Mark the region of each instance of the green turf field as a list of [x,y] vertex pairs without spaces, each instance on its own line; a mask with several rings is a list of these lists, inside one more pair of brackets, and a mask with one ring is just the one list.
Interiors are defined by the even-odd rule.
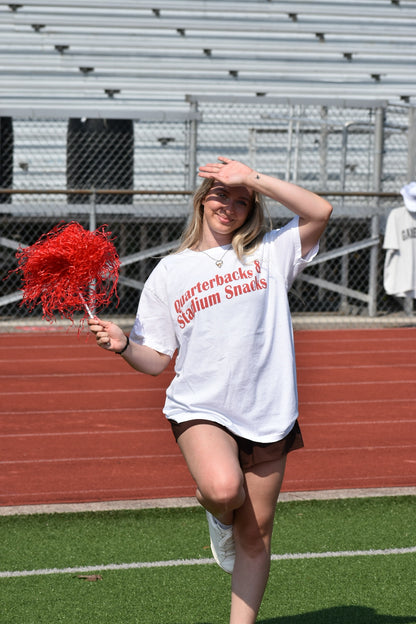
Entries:
[[[212,563],[204,511],[199,508],[149,510],[0,517],[0,623],[6,624],[228,624],[230,577]],[[414,496],[279,503],[277,512],[270,580],[258,619],[262,624],[393,624],[416,623],[416,502]],[[89,581],[77,577],[81,575],[101,574],[103,580]]]

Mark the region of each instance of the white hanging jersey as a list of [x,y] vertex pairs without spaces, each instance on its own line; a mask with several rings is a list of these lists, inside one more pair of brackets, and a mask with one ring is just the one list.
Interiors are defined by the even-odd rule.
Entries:
[[[271,442],[281,439],[291,430],[298,415],[295,360],[292,328],[287,292],[296,276],[318,251],[318,245],[303,260],[297,216],[283,228],[267,233],[254,254],[247,257],[245,263],[240,262],[230,245],[208,249],[207,253],[188,250],[163,258],[149,277],[143,290],[134,327],[130,335],[131,340],[171,356],[178,349],[175,367],[176,375],[168,389],[164,411],[167,418],[180,422],[200,418],[220,423],[236,434],[254,441]],[[214,263],[221,258],[224,263],[219,267]]]
[[384,288],[388,294],[403,297],[408,296],[416,299],[416,213],[408,211],[404,205],[403,207],[393,209],[389,214],[387,220],[383,248],[387,250],[385,259],[384,272]]

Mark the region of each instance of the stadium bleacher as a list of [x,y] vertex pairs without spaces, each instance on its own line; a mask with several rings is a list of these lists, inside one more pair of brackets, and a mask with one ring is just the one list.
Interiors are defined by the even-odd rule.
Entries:
[[23,108],[39,106],[62,110],[81,104],[86,109],[135,108],[188,110],[185,94],[251,96],[382,98],[395,103],[416,101],[416,85],[414,72],[416,57],[416,2],[412,0],[360,0],[350,3],[340,0],[177,0],[43,0],[24,0],[20,3],[0,3],[0,98],[3,116]]
[[[0,267],[8,267],[18,242],[31,243],[41,231],[63,217],[84,219],[92,230],[97,216],[117,228],[125,256],[122,285],[133,289],[130,301],[124,292],[123,301],[134,308],[141,281],[148,272],[151,255],[173,245],[189,209],[189,194],[195,185],[198,160],[209,161],[224,153],[270,173],[320,192],[334,193],[334,233],[326,240],[328,269],[317,269],[314,285],[318,304],[310,309],[323,311],[322,291],[329,290],[327,309],[348,310],[347,297],[354,300],[351,309],[357,315],[367,306],[370,316],[386,306],[379,284],[383,258],[376,253],[384,218],[403,184],[416,176],[416,0],[233,0],[22,0],[18,3],[0,2],[0,174],[2,230],[8,234],[0,239]],[[18,296],[14,291],[0,298],[0,306],[16,316]],[[98,195],[105,189],[125,190],[125,196]],[[280,206],[272,206],[273,218],[282,218]],[[127,163],[117,155],[126,151],[130,155]],[[83,197],[73,189],[94,193]],[[119,130],[131,121],[129,132]],[[370,195],[384,192],[383,200]],[[135,218],[134,241],[131,225]]]

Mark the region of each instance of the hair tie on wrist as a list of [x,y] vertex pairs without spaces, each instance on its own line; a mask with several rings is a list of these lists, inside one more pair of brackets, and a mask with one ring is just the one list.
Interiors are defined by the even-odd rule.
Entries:
[[130,343],[129,336],[126,335],[126,343],[124,347],[121,351],[115,351],[116,354],[121,355],[125,352],[128,347]]

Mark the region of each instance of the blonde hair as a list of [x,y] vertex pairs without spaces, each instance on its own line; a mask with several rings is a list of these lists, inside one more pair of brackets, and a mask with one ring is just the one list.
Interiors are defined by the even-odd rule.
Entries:
[[[265,217],[265,207],[263,198],[258,192],[253,192],[250,196],[250,210],[247,218],[244,224],[237,230],[233,233],[232,246],[239,260],[242,261],[245,255],[253,253],[268,229]],[[202,236],[204,207],[203,202],[208,192],[216,180],[207,178],[202,183],[199,188],[195,191],[193,198],[193,212],[189,223],[182,235],[180,245],[175,254],[186,249],[195,247],[200,241]]]

